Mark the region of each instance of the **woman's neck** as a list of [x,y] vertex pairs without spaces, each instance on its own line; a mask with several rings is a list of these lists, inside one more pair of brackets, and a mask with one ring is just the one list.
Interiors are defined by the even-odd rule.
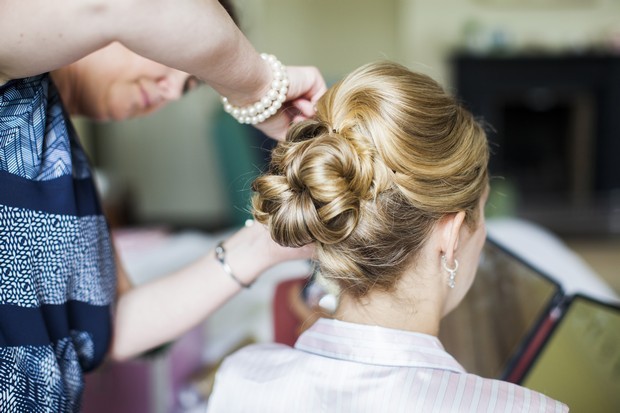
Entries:
[[345,294],[341,295],[339,305],[333,317],[339,320],[361,324],[374,325],[390,328],[422,333],[438,336],[439,326],[442,315],[443,301],[440,289],[430,287],[427,283],[418,283],[414,286],[407,278],[402,278],[394,292],[373,291],[361,298],[355,298]]

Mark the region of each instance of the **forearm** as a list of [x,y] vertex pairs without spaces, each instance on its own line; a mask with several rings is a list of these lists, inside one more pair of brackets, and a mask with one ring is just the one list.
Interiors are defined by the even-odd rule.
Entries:
[[114,336],[110,356],[115,359],[128,359],[154,347],[170,341],[197,325],[235,294],[242,288],[222,271],[212,252],[193,264],[175,273],[147,284],[136,287],[120,296],[116,307]]
[[[161,0],[134,0],[128,3],[123,3],[127,9],[118,16],[123,18],[110,27],[111,37],[138,53],[150,59],[195,75],[203,80],[221,94],[240,104],[255,102],[270,88],[271,74],[269,68],[217,0],[185,0],[181,1]],[[136,18],[137,13],[142,13],[141,18]]]
[[0,83],[12,78],[24,77],[53,70],[64,66],[114,41],[119,41],[129,48],[148,58],[195,75],[204,80],[222,94],[241,104],[255,101],[269,88],[270,78],[269,70],[252,46],[216,0],[106,0],[65,0],[58,2],[47,2],[40,0],[28,0],[21,2],[0,0],[0,36],[3,40],[0,46]]
[[[115,315],[115,327],[111,353],[112,358],[126,359],[153,347],[172,340],[201,322],[241,289],[240,285],[226,273],[211,251],[205,256],[186,268],[150,283],[138,286],[120,296],[117,303]],[[313,252],[312,247],[306,247],[297,249],[281,247],[272,241],[264,226],[256,224],[250,227],[243,228],[225,242],[226,252],[226,260],[236,277],[245,283],[250,283],[260,274],[272,266],[283,261],[310,258]]]

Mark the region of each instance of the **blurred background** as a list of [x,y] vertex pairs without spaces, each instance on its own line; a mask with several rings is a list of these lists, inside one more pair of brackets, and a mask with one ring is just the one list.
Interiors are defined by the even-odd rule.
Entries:
[[[259,50],[275,54],[285,63],[318,66],[330,84],[363,63],[390,58],[433,77],[455,94],[487,124],[494,154],[491,164],[494,190],[488,213],[492,215],[515,215],[535,221],[563,237],[618,287],[618,263],[605,258],[620,254],[620,121],[620,0],[268,0],[237,0],[233,3],[242,29]],[[99,172],[100,184],[113,226],[159,225],[217,230],[240,223],[246,216],[250,182],[263,165],[271,143],[250,127],[237,125],[223,113],[215,92],[203,87],[151,117],[114,124],[78,122],[87,148]]]

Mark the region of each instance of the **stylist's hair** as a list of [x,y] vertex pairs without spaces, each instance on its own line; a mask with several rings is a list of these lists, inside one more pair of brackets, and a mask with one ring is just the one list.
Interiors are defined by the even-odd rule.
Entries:
[[236,25],[239,26],[239,22],[236,10],[231,0],[219,0],[219,2],[223,8],[224,8],[231,18]]
[[488,146],[485,132],[472,115],[430,78],[394,63],[381,62],[364,65],[332,87],[318,102],[316,118],[292,125],[285,140],[274,149],[269,172],[255,179],[253,203],[255,219],[269,227],[273,239],[281,245],[298,247],[315,242],[321,275],[337,282],[343,292],[361,298],[371,289],[392,290],[407,265],[416,258],[434,226],[442,217],[461,211],[466,213],[465,224],[472,229],[477,225],[479,201],[487,185]]

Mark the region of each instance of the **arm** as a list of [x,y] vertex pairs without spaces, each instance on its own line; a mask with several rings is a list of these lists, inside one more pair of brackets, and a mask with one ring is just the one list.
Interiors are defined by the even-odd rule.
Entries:
[[[0,0],[0,40],[0,84],[12,78],[18,78],[54,70],[67,65],[114,41],[118,41],[135,52],[150,59],[195,75],[203,80],[236,105],[243,106],[257,101],[269,90],[272,79],[270,69],[220,4],[215,0],[63,0],[59,2],[48,2],[41,0],[10,1]],[[324,82],[316,68],[294,68],[291,74],[291,85],[286,99],[297,109],[293,116],[279,116],[267,123],[262,129],[272,137],[282,138],[286,127],[296,114],[309,117],[313,112],[312,105],[325,90]]]
[[269,71],[248,41],[216,0],[184,0],[180,1],[164,0],[63,0],[59,2],[48,2],[40,0],[28,0],[20,2],[0,0],[2,15],[0,22],[0,36],[3,40],[0,49],[0,78],[6,80],[46,72],[67,65],[113,41],[119,41],[132,50],[148,58],[199,76],[221,93],[239,99],[250,99],[268,89]]
[[117,296],[121,296],[135,287],[134,286],[127,273],[125,269],[123,264],[119,258],[117,252],[115,255],[115,259],[117,287],[116,290]]
[[[112,359],[127,359],[150,348],[172,340],[201,322],[242,288],[225,272],[211,250],[206,256],[189,266],[170,275],[132,289],[122,294],[118,300],[115,316],[115,329],[111,351]],[[313,250],[307,247],[296,249],[280,247],[272,240],[264,227],[257,223],[252,226],[243,228],[232,237],[226,241],[227,260],[235,275],[245,282],[251,282],[262,272],[271,266],[287,260],[309,258]]]

